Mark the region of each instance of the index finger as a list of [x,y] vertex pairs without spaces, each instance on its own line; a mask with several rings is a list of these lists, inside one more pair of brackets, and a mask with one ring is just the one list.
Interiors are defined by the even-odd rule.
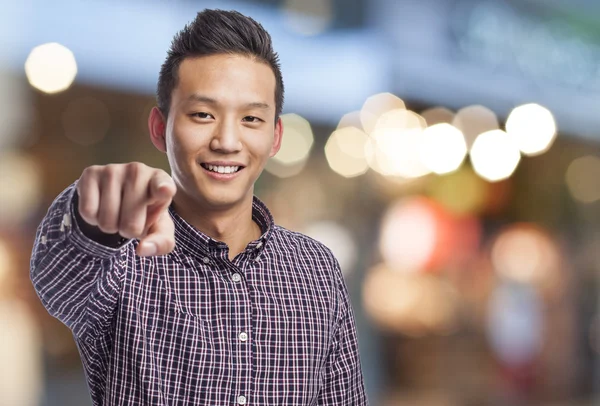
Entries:
[[157,171],[150,180],[148,194],[150,203],[164,203],[169,204],[174,195],[176,191],[176,187],[174,182],[172,178],[166,173],[162,171]]

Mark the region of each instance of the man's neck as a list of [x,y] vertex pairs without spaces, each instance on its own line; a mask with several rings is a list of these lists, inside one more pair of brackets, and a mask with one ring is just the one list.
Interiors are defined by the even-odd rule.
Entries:
[[177,195],[174,200],[174,205],[175,209],[180,216],[200,231],[212,238],[218,241],[226,243],[229,249],[229,259],[232,260],[237,255],[245,249],[248,243],[259,238],[262,232],[259,226],[252,220],[252,196],[244,203],[222,210],[212,210],[205,207],[192,204],[185,198],[177,199]]

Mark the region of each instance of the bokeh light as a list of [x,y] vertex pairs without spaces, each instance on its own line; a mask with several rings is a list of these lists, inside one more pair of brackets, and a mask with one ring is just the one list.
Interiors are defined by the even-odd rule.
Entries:
[[312,238],[322,243],[329,248],[337,259],[343,273],[347,275],[351,272],[356,262],[358,248],[349,230],[337,223],[332,221],[321,221],[310,224],[303,228],[302,232]]
[[325,146],[325,155],[331,169],[342,176],[348,178],[358,176],[364,174],[369,168],[365,155],[365,147],[368,140],[368,136],[360,130],[354,127],[345,127],[332,133]]
[[290,113],[281,115],[284,130],[281,147],[278,153],[272,158],[268,162],[265,169],[274,175],[282,178],[294,176],[301,172],[305,165],[314,142],[313,132],[309,122],[305,119],[297,114]]
[[109,110],[104,102],[92,97],[84,97],[73,100],[69,103],[62,115],[62,122],[66,137],[79,145],[88,146],[97,143],[103,139],[108,132],[111,123]]
[[41,173],[35,161],[31,158],[19,153],[8,151],[0,154],[0,202],[0,224],[10,226],[14,226],[25,220],[37,207],[41,199]]
[[25,73],[30,84],[35,88],[46,93],[56,93],[66,90],[73,82],[77,73],[77,64],[73,53],[63,45],[54,42],[41,45],[34,48],[29,55],[25,63]]
[[312,36],[320,34],[327,30],[333,21],[333,7],[332,0],[285,0],[282,6],[282,12],[286,26],[293,31],[306,36]]
[[411,111],[399,109],[395,109],[382,113],[376,122],[370,137],[365,147],[365,156],[370,167],[375,171],[383,175],[407,178],[416,178],[426,175],[431,172],[423,163],[420,158],[420,153],[423,140],[423,131],[426,125],[422,117]]
[[31,311],[22,302],[15,300],[0,300],[0,358],[3,366],[0,370],[0,404],[15,406],[35,406],[41,404],[44,385],[43,373],[44,369],[44,356],[42,348],[42,339],[37,322],[31,315]]
[[456,114],[451,124],[463,133],[469,149],[470,149],[479,135],[485,132],[499,129],[499,124],[496,114],[490,109],[484,106],[478,105],[463,107]]
[[422,131],[428,126],[423,118],[423,117],[412,111],[404,109],[394,109],[385,112],[380,115],[370,133],[372,135],[378,131],[385,130],[418,130]]
[[438,204],[426,198],[417,197],[398,201],[389,208],[382,221],[379,246],[384,261],[391,269],[406,273],[413,273],[428,270],[436,270],[448,260],[451,236],[451,221],[446,211]]
[[488,183],[474,173],[472,169],[468,166],[463,166],[459,170],[445,176],[433,178],[430,184],[429,191],[429,195],[451,212],[459,215],[466,214],[478,214],[484,207],[488,196],[489,190]]
[[458,316],[459,298],[455,290],[448,285],[433,276],[424,274],[414,274],[410,275],[394,272],[383,265],[378,265],[367,272],[363,286],[363,304],[368,317],[382,330],[414,337],[422,337],[429,334],[441,334],[445,335],[453,332],[457,328]]
[[514,138],[520,150],[523,154],[533,156],[546,152],[552,145],[556,137],[557,131],[555,121],[551,112],[547,109],[537,104],[527,104],[515,108],[510,114],[506,123],[506,132]]
[[435,107],[428,109],[421,112],[421,115],[425,120],[428,126],[432,126],[434,125],[443,123],[452,124],[455,116],[455,113],[448,109],[443,107]]
[[470,152],[471,161],[475,172],[483,178],[491,182],[502,180],[510,177],[517,167],[521,158],[520,151],[510,136],[502,130],[494,130],[480,134],[475,141]]
[[370,97],[364,103],[360,112],[360,117],[363,130],[370,135],[373,131],[378,121],[383,114],[393,110],[403,110],[406,108],[404,102],[398,97],[390,93],[381,93]]
[[560,256],[558,248],[548,234],[538,227],[528,224],[515,224],[503,230],[494,241],[491,251],[491,259],[493,267],[498,274],[508,280],[526,284],[544,285],[553,281],[560,266]]
[[340,120],[336,128],[338,130],[348,127],[353,127],[362,131],[364,131],[363,128],[360,115],[362,113],[359,111],[354,111],[344,115]]
[[566,172],[565,179],[568,189],[573,198],[583,203],[592,203],[600,200],[600,158],[591,155],[587,155],[573,160],[568,167]]
[[450,124],[442,123],[431,126],[425,129],[422,136],[422,141],[420,155],[421,160],[426,167],[431,171],[437,174],[443,174],[452,172],[458,169],[464,160],[467,153],[467,146],[463,134],[457,129]]
[[386,176],[394,176],[406,178],[416,178],[424,176],[431,172],[423,163],[420,158],[420,154],[422,142],[422,131],[419,129],[401,129],[383,128],[374,132],[368,141],[365,147],[365,156],[370,167],[375,171]]

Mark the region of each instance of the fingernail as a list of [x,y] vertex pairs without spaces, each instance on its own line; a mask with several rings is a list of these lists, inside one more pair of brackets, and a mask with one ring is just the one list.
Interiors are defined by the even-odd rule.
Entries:
[[156,254],[157,250],[157,246],[154,242],[146,241],[141,243],[141,255],[144,256],[152,256]]

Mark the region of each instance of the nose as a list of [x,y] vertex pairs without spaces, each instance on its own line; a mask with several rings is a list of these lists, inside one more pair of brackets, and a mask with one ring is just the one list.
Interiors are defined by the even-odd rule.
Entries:
[[216,126],[210,145],[211,150],[223,153],[232,153],[239,152],[242,148],[240,129],[235,120],[225,120]]

